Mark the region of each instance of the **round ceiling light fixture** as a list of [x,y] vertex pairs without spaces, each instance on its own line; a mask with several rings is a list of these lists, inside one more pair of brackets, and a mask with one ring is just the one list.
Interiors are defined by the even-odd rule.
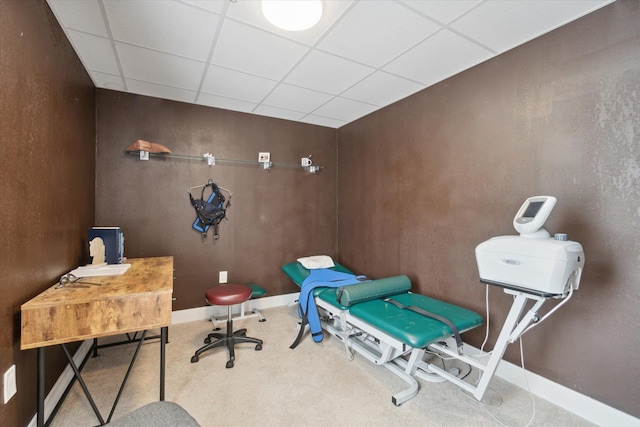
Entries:
[[318,23],[322,15],[322,0],[262,0],[262,11],[267,20],[279,28],[289,31],[300,31],[308,29],[312,27]]

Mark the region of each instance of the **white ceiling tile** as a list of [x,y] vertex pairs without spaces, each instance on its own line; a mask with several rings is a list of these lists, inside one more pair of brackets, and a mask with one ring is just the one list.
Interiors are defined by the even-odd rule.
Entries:
[[385,64],[438,30],[439,26],[402,6],[392,1],[359,2],[318,45],[319,49],[378,68]]
[[318,25],[307,31],[289,32],[274,28],[262,14],[259,0],[48,0],[47,1],[96,86],[240,111],[301,121],[336,128],[429,86],[612,2],[605,0],[324,0],[323,16]]
[[385,67],[385,71],[416,81],[429,86],[458,73],[490,58],[493,54],[468,40],[448,30],[443,30],[428,39]]
[[223,12],[226,5],[230,4],[230,0],[180,0],[184,3],[193,5],[219,14]]
[[258,104],[237,100],[238,99],[227,98],[209,94],[201,93],[197,99],[197,104],[208,106],[230,110],[234,111],[247,112],[251,112]]
[[357,82],[373,72],[372,68],[319,51],[313,51],[308,55],[295,67],[285,80],[286,83],[304,87],[336,95],[340,93]]
[[581,1],[549,0],[542,2],[538,0],[491,0],[484,3],[451,25],[452,28],[494,49],[499,52],[503,52],[541,35],[603,5],[604,1],[585,0]]
[[261,1],[238,1],[229,5],[226,16],[238,21],[260,28],[278,35],[304,44],[310,46],[315,44],[323,35],[348,8],[353,2],[353,0],[327,0],[323,1],[323,14],[321,19],[317,25],[305,31],[287,31],[278,28],[266,20],[262,12],[261,5]]
[[118,75],[107,74],[95,71],[89,72],[96,87],[114,90],[123,91],[126,89],[123,82],[122,78]]
[[427,1],[421,0],[402,0],[402,2],[411,8],[416,10],[444,24],[448,24],[475,6],[481,3],[483,0],[431,0]]
[[261,101],[277,84],[277,82],[259,77],[236,71],[231,70],[213,65],[209,65],[201,91],[205,93],[257,103]]
[[76,0],[47,0],[52,9],[63,27],[93,34],[104,37],[109,37],[104,23],[104,19],[97,0],[86,0],[81,2]]
[[305,46],[249,26],[229,20],[225,20],[215,48],[211,63],[224,67],[237,70],[267,78],[278,80],[282,79],[292,66],[296,64],[309,48]]
[[128,79],[125,80],[129,91],[134,93],[159,98],[191,103],[195,102],[196,92],[177,88],[154,84],[144,81],[139,81]]
[[380,108],[379,107],[347,99],[336,97],[312,113],[315,115],[341,120],[351,121],[366,115]]
[[252,113],[266,116],[279,118],[289,120],[297,121],[303,117],[304,113],[293,111],[281,109],[263,105],[259,105]]
[[204,63],[174,56],[154,51],[120,43],[115,43],[125,77],[137,80],[149,82],[167,86],[171,86],[194,91],[198,89],[204,70]]
[[137,1],[110,1],[104,3],[114,39],[119,41],[202,61],[207,60],[217,28],[220,16],[170,0],[139,0]]
[[67,29],[67,33],[71,40],[74,47],[83,61],[88,71],[98,71],[106,73],[119,75],[120,71],[109,39],[100,37],[85,33]]
[[425,86],[409,80],[380,71],[378,71],[363,80],[341,94],[341,96],[347,98],[379,106],[385,106],[404,98],[425,88]]
[[312,115],[308,115],[299,120],[305,123],[334,128],[338,128],[347,124],[349,122],[342,120],[338,120],[320,116]]
[[334,97],[324,93],[285,84],[280,84],[263,102],[264,105],[308,113],[314,110]]

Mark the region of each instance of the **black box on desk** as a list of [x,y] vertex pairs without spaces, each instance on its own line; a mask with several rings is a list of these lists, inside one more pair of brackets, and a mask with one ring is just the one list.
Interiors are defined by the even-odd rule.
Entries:
[[[107,264],[121,264],[124,250],[124,238],[120,227],[93,227],[89,229],[89,242],[98,236],[103,240],[105,247],[105,259]],[[92,260],[92,257],[90,257],[90,264]]]

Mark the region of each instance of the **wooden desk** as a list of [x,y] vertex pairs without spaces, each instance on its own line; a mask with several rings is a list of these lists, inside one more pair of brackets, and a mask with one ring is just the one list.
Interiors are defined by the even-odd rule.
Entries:
[[[164,400],[164,380],[165,346],[168,327],[171,323],[173,280],[173,256],[152,258],[129,259],[125,262],[132,264],[125,274],[117,276],[105,276],[87,277],[85,281],[103,284],[101,286],[89,285],[85,287],[67,286],[57,289],[55,285],[21,306],[21,350],[38,348],[38,425],[44,425],[44,349],[48,346],[62,344],[70,364],[93,406],[97,410],[72,359],[66,350],[65,343],[157,328],[161,328],[160,400]],[[104,424],[100,413],[96,412],[100,422]]]

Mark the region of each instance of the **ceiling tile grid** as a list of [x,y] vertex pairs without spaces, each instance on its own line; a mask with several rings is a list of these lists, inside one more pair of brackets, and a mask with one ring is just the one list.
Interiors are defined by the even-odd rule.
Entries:
[[430,86],[494,56],[490,51],[447,29],[443,29],[384,67],[385,71],[420,83],[426,86]]
[[318,45],[319,49],[372,67],[379,68],[398,56],[398,52],[406,51],[439,29],[438,25],[404,7],[400,3],[373,1],[371,2],[359,2],[351,10],[322,40]]
[[280,81],[303,57],[309,51],[308,47],[260,29],[231,20],[225,20],[215,46],[211,63],[234,70]]
[[142,0],[134,1],[103,1],[107,19],[114,40],[133,45],[200,61],[206,61],[221,16],[211,13],[204,13],[200,10],[172,1]]
[[200,92],[249,102],[258,103],[268,95],[277,86],[277,81],[235,71],[227,68],[209,65]]
[[259,0],[46,0],[97,87],[337,128],[415,93],[600,8],[615,0],[323,0],[323,19],[307,31],[289,32],[277,28],[264,19]]

